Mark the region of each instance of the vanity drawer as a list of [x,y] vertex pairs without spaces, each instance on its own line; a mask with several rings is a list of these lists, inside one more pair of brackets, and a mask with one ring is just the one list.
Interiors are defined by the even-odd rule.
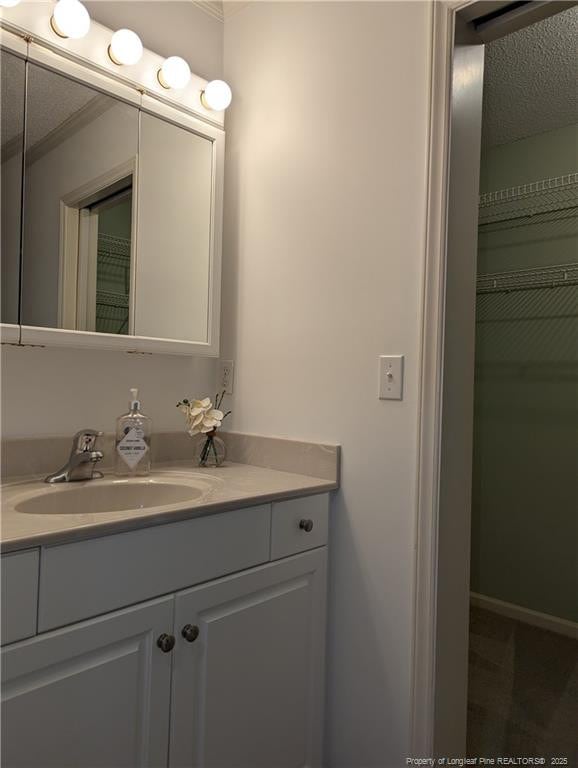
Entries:
[[32,636],[36,634],[37,610],[39,557],[39,549],[34,549],[1,556],[2,603],[1,608],[1,644],[5,645]]
[[180,522],[161,525],[74,543],[49,547],[43,550],[40,583],[38,631],[42,632],[133,604],[260,564],[269,560],[270,528],[270,504],[224,513],[219,513]]
[[328,538],[329,497],[327,493],[314,496],[273,503],[272,508],[271,559],[273,560],[289,556],[306,550],[325,545]]

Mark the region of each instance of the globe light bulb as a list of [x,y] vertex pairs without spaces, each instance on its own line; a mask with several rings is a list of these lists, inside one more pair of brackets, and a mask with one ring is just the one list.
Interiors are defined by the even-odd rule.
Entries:
[[109,57],[116,65],[134,65],[141,59],[143,52],[142,42],[136,33],[128,29],[120,29],[113,34],[111,40],[108,50]]
[[17,5],[22,1],[20,0],[0,0],[0,7],[4,7],[8,8],[13,7]]
[[83,37],[88,33],[90,26],[90,17],[86,9],[79,0],[58,0],[54,8],[51,23],[52,28],[57,35],[64,38],[79,39]]
[[220,111],[224,110],[230,105],[232,98],[232,94],[231,89],[227,83],[221,80],[213,80],[207,84],[201,94],[201,103],[208,109],[216,111]]
[[171,56],[164,61],[162,66],[157,73],[158,80],[163,87],[169,89],[182,89],[186,87],[190,80],[191,76],[191,72],[189,66],[185,60],[177,56]]

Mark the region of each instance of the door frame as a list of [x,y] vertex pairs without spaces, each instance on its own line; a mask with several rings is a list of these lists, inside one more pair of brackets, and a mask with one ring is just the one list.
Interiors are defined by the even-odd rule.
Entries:
[[[477,238],[474,234],[461,256],[466,259],[461,286],[468,300],[461,299],[451,290],[449,250],[450,222],[458,211],[477,226],[478,200],[461,174],[449,179],[456,148],[452,146],[452,125],[459,107],[459,90],[475,89],[476,93],[469,107],[481,110],[480,80],[483,76],[483,45],[577,4],[574,0],[527,3],[501,21],[491,20],[473,33],[467,45],[481,50],[482,67],[462,68],[456,57],[456,30],[465,27],[470,20],[510,4],[506,2],[482,2],[478,0],[440,0],[432,3],[431,79],[430,83],[426,238],[421,345],[419,445],[417,482],[416,559],[413,625],[410,754],[417,757],[465,757],[466,741],[467,685],[468,666],[471,469],[461,474],[465,455],[470,461],[473,448],[473,337],[469,347],[445,329],[449,319],[469,333],[475,319],[475,277]],[[449,441],[444,429],[448,424],[459,425]],[[452,390],[460,394],[456,401],[443,395]],[[451,481],[451,491],[444,492],[444,482]],[[461,244],[467,243],[467,233],[461,232]],[[470,150],[476,153],[475,136]],[[465,359],[458,359],[466,348]]]
[[[446,306],[445,296],[449,186],[450,140],[454,34],[458,10],[473,4],[472,2],[449,2],[432,3],[432,38],[425,269],[421,350],[420,406],[416,543],[416,564],[414,606],[412,703],[411,720],[411,755],[434,756],[436,696],[439,680],[436,671],[437,645],[438,553],[443,532],[439,529],[440,503],[442,408],[444,375],[444,333]],[[457,620],[465,624],[464,612],[457,607]]]

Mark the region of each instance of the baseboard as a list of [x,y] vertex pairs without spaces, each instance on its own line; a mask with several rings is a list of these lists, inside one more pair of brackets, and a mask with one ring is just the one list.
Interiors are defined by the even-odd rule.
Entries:
[[578,640],[578,623],[539,612],[477,593],[470,592],[470,601],[473,606],[499,614],[518,621],[573,638]]

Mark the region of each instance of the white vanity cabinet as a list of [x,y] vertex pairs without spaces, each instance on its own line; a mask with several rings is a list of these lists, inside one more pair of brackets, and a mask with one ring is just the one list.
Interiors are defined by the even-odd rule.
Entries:
[[166,764],[171,672],[171,657],[156,646],[157,638],[172,627],[173,599],[166,598],[52,632],[5,648],[2,660],[2,765],[8,768],[120,768],[126,766],[160,766]]
[[36,634],[39,569],[39,549],[32,549],[6,555],[1,558],[1,622],[0,633],[2,645],[20,640]]
[[[2,655],[2,766],[37,768],[141,768],[147,766],[206,768],[314,768],[322,765],[322,743],[328,495],[291,501],[294,526],[289,526],[285,555],[274,559],[271,548],[282,506],[270,504],[40,550],[39,635],[3,646]],[[141,575],[138,556],[147,550],[142,536],[157,533],[160,541],[174,532],[178,533],[181,557],[190,542],[190,571],[186,571],[172,556],[178,550],[166,547],[154,562],[160,581],[143,579],[151,599],[103,614],[103,602],[94,602],[93,616],[45,632],[41,619],[55,596],[50,587],[60,550],[59,576],[66,584],[66,566],[71,583],[78,566],[73,549],[85,554],[84,567],[96,582],[107,583],[106,567],[115,568],[112,554],[126,547],[127,579]],[[213,541],[215,569],[212,576],[197,541],[228,519],[240,550],[233,556],[225,525],[220,556],[217,542]],[[97,574],[89,557],[91,544],[110,553]],[[238,519],[250,524],[251,536],[239,537]],[[186,572],[192,576],[189,586],[178,589]],[[72,583],[71,606],[78,603]],[[303,518],[313,526],[298,527]],[[89,590],[86,605],[93,605]]]
[[170,757],[170,768],[305,768],[321,765],[326,567],[326,552],[323,548],[177,594],[175,608],[175,633],[184,639],[174,657]]

